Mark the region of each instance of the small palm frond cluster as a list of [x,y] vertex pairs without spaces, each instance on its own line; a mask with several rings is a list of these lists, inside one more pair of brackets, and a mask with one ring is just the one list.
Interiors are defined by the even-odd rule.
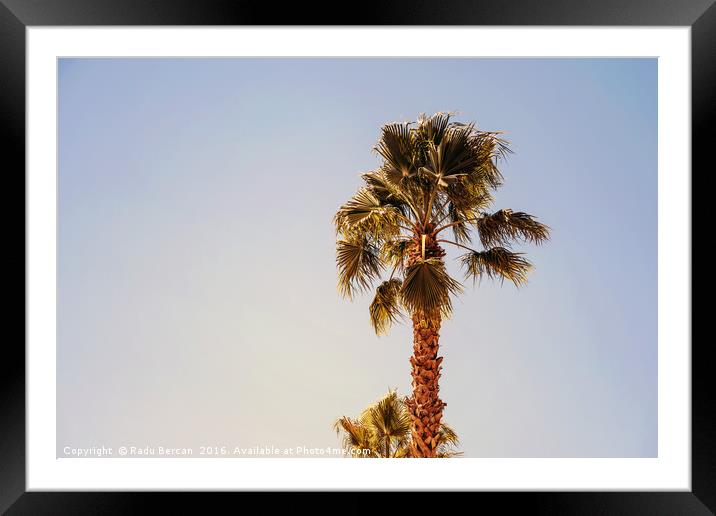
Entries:
[[[344,416],[335,421],[334,428],[338,434],[342,436],[342,445],[348,456],[355,458],[405,458],[410,456],[409,452],[411,437],[411,421],[407,406],[403,398],[399,397],[395,390],[390,390],[386,395],[365,409],[361,415],[355,419]],[[440,429],[440,443],[438,449],[438,457],[452,457],[462,454],[455,449],[459,443],[458,436],[451,428],[443,424]]]
[[461,284],[450,276],[447,272],[443,261],[436,258],[426,258],[417,261],[405,268],[405,276],[402,289],[402,303],[411,313],[420,312],[430,313],[435,308],[439,308],[449,314],[451,307],[450,295],[460,293],[462,289]]
[[[388,124],[383,126],[380,138],[374,149],[381,158],[381,165],[375,170],[361,174],[364,186],[336,212],[334,219],[337,235],[338,290],[348,298],[372,288],[385,272],[387,278],[378,285],[375,298],[370,307],[371,321],[377,333],[385,333],[393,322],[401,317],[402,311],[451,314],[451,296],[461,292],[462,285],[446,272],[441,244],[453,245],[467,252],[460,257],[466,279],[493,278],[508,279],[518,286],[525,282],[532,264],[519,253],[510,249],[515,240],[539,244],[549,238],[549,228],[526,213],[505,209],[492,213],[486,212],[493,201],[493,192],[502,185],[503,178],[497,163],[510,152],[507,142],[496,132],[480,131],[474,125],[453,121],[450,113],[438,113],[431,116],[422,115],[414,122]],[[474,232],[482,249],[471,248]],[[445,238],[444,233],[449,230],[453,240]]]

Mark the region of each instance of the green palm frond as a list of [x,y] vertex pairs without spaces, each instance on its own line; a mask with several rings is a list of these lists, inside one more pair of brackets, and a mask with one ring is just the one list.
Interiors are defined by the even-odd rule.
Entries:
[[371,425],[379,439],[386,437],[391,437],[399,438],[408,434],[411,429],[411,421],[409,413],[404,403],[399,398],[395,390],[390,390],[388,394],[369,407],[360,419]]
[[418,118],[416,130],[418,134],[418,140],[431,143],[435,145],[439,145],[450,126],[451,113],[438,112],[431,116],[421,114]]
[[360,176],[366,182],[366,188],[377,198],[381,206],[389,206],[395,208],[402,216],[408,216],[409,199],[401,189],[399,184],[395,184],[389,181],[384,170],[380,170],[365,173]]
[[471,145],[476,156],[476,160],[479,164],[473,171],[468,178],[471,183],[477,183],[485,185],[495,189],[502,185],[503,177],[497,165],[498,161],[506,158],[507,154],[512,152],[507,141],[498,136],[502,133],[497,132],[481,131],[476,131],[471,140]]
[[457,211],[463,212],[465,218],[473,218],[474,213],[486,208],[493,202],[493,198],[488,186],[484,183],[478,181],[472,182],[467,178],[462,178],[461,180],[451,183],[446,190],[446,196]]
[[429,258],[424,260],[419,260],[414,264],[406,268],[404,281],[401,289],[402,303],[411,313],[420,312],[429,314],[441,311],[448,315],[451,311],[451,303],[450,294],[459,294],[462,290],[461,284],[449,276],[442,261],[434,258]]
[[409,445],[404,443],[398,445],[392,457],[393,458],[409,458],[410,456],[410,452]]
[[378,254],[378,249],[364,236],[360,236],[337,241],[337,263],[339,280],[338,285],[339,290],[344,297],[351,298],[356,291],[363,291],[369,289],[375,279],[379,276],[382,266]]
[[338,227],[349,226],[354,226],[381,210],[382,206],[378,197],[367,188],[362,188],[347,202],[340,208],[336,215],[336,224]]
[[394,278],[384,282],[377,287],[375,297],[369,308],[371,323],[377,335],[386,334],[393,322],[397,321],[401,317],[400,304],[400,289],[402,285],[402,281]]
[[470,233],[466,222],[469,218],[469,216],[464,216],[463,213],[458,210],[453,203],[449,203],[448,207],[449,223],[454,224],[451,228],[456,242],[461,243],[469,243],[471,240]]
[[514,253],[502,247],[495,247],[482,252],[472,251],[460,257],[462,264],[465,269],[465,274],[466,278],[472,277],[473,281],[485,275],[491,278],[500,277],[502,280],[507,279],[513,282],[516,286],[520,286],[527,281],[527,275],[531,267],[530,262],[522,257],[522,253]]
[[455,445],[455,446],[459,444],[459,439],[456,433],[452,428],[445,424],[441,424],[439,433],[440,439],[441,444],[451,445]]
[[407,257],[410,250],[415,244],[412,238],[402,237],[398,238],[392,239],[386,241],[381,248],[381,258],[386,265],[399,271],[402,271]]
[[401,178],[410,176],[415,172],[414,161],[414,157],[416,149],[414,145],[414,140],[411,134],[411,123],[394,123],[383,126],[381,137],[374,149],[384,160],[385,164],[384,170],[388,179],[395,183]]
[[474,128],[471,124],[463,127],[454,127],[446,131],[439,144],[429,142],[427,157],[428,159],[425,168],[438,179],[438,185],[444,187],[448,186],[448,182],[456,179],[461,176],[467,176],[481,165],[480,155],[474,152],[471,140]]
[[[350,457],[380,458],[378,457],[403,458],[410,457],[411,431],[411,418],[406,402],[406,398],[399,396],[396,390],[390,390],[386,394],[366,408],[358,418],[354,419],[344,416],[338,419],[334,424],[334,428],[340,437],[342,433],[342,445],[347,451],[360,452],[367,449],[367,453],[351,453]],[[462,454],[456,450],[460,441],[453,429],[441,422],[439,433],[438,457],[452,457]]]
[[439,432],[439,442],[437,450],[437,456],[440,458],[449,458],[461,455],[463,453],[456,450],[459,445],[459,438],[452,428],[445,424],[441,424]]
[[508,209],[504,209],[491,214],[480,217],[475,223],[483,246],[488,247],[494,245],[508,245],[510,241],[518,238],[538,245],[549,238],[549,228],[545,225],[540,223],[532,216],[523,212],[514,212]]
[[340,207],[334,218],[334,222],[337,231],[342,233],[369,234],[375,239],[389,238],[400,233],[398,217],[401,212],[400,208],[383,203],[379,197],[368,188],[362,188],[347,202]]
[[[356,451],[361,453],[350,454],[353,457],[361,458],[366,457],[376,457],[380,456],[375,447],[376,443],[372,434],[371,428],[356,420],[343,416],[334,423],[334,428],[337,434],[343,431],[343,437],[342,444],[344,448],[349,451]],[[367,453],[362,452],[367,451]]]

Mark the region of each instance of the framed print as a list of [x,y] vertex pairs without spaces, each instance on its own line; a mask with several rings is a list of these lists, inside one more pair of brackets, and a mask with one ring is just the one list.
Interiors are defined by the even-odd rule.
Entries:
[[367,4],[348,21],[320,8],[277,10],[242,2],[0,2],[3,127],[14,174],[25,193],[25,338],[9,340],[3,391],[1,508],[9,514],[130,513],[157,496],[178,512],[202,510],[181,491],[221,491],[223,497],[257,491],[458,491],[543,514],[709,514],[716,510],[712,403],[704,343],[691,339],[691,169],[703,167],[714,110],[716,8],[707,1],[603,4],[503,3],[499,7],[455,1],[436,7],[397,3],[371,10]]

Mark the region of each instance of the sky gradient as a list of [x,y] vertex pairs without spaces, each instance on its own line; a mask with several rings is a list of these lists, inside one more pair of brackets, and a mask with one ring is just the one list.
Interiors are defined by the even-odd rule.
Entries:
[[[652,457],[657,455],[657,60],[651,59],[60,59],[59,68],[57,428],[59,457],[64,446],[339,446],[332,424],[339,415],[355,415],[391,387],[410,393],[410,326],[395,326],[388,337],[375,337],[368,320],[369,295],[347,302],[336,291],[334,212],[361,184],[359,173],[376,168],[379,159],[371,152],[382,124],[438,111],[457,111],[460,121],[475,121],[481,130],[503,130],[515,153],[501,166],[506,185],[498,190],[494,207],[527,211],[552,228],[552,241],[540,247],[519,246],[536,266],[525,288],[485,280],[455,301],[453,318],[443,323],[441,397],[446,402],[445,419],[459,434],[466,457]],[[461,278],[454,251],[448,250],[448,269]]]

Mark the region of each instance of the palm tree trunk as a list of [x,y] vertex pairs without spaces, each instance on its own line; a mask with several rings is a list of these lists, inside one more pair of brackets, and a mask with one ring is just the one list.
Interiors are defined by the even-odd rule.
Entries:
[[437,356],[439,348],[439,333],[441,322],[441,317],[439,313],[427,315],[422,313],[416,313],[412,316],[414,340],[413,355],[410,359],[413,391],[412,396],[407,402],[412,422],[410,451],[411,457],[435,457],[439,443],[439,432],[443,409],[446,405],[438,396],[439,389],[438,382],[443,358]]

